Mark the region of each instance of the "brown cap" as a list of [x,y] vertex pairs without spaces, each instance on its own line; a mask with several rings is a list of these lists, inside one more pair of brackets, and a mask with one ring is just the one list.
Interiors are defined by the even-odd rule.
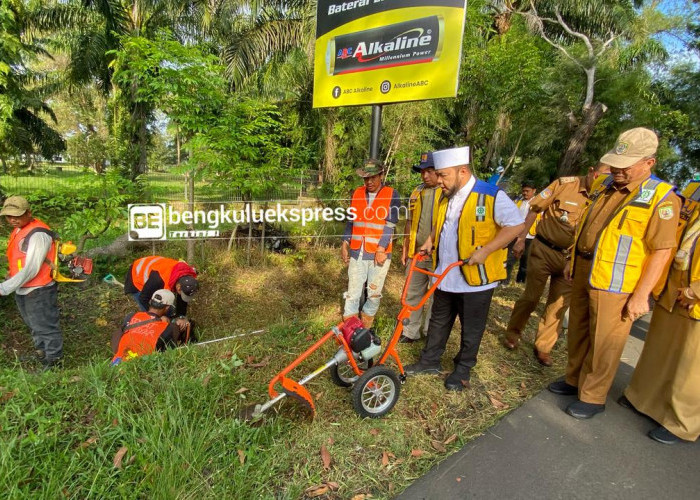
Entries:
[[29,210],[30,210],[30,206],[28,202],[24,197],[18,196],[11,196],[6,199],[0,212],[0,216],[14,216],[18,217],[21,216]]
[[642,159],[648,157],[655,155],[658,147],[658,140],[657,136],[653,131],[646,128],[639,127],[623,132],[618,138],[614,148],[606,153],[599,161],[612,167],[624,169],[630,167]]

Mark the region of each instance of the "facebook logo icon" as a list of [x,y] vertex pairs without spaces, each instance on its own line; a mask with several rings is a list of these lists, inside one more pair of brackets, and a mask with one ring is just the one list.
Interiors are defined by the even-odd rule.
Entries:
[[131,204],[128,206],[129,218],[129,228],[128,237],[129,241],[144,240],[166,240],[166,221],[165,204]]

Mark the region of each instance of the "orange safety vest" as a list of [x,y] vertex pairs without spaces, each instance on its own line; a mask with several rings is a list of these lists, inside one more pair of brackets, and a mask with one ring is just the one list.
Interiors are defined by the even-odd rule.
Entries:
[[131,272],[132,282],[137,290],[141,291],[151,272],[157,271],[164,282],[164,288],[168,288],[168,284],[170,280],[170,276],[174,267],[178,262],[177,260],[158,256],[149,256],[137,260],[133,263]]
[[[387,186],[382,186],[376,195],[371,205],[368,205],[366,187],[362,186],[353,192],[351,207],[355,212],[356,218],[353,222],[350,246],[351,250],[360,250],[364,242],[364,251],[368,253],[375,253],[384,229],[387,224],[386,219],[389,216],[394,189]],[[386,249],[387,253],[391,252],[394,244],[390,241]]]
[[[7,253],[9,268],[9,276],[11,277],[17,274],[26,264],[26,255],[28,240],[32,233],[39,232],[45,232],[51,235],[55,241],[55,235],[51,231],[48,225],[37,219],[32,219],[28,224],[21,228],[15,228],[11,234],[8,242]],[[22,285],[22,288],[37,287],[45,286],[49,284],[53,281],[51,266],[47,256],[42,264],[37,275],[27,282]],[[53,240],[51,246],[46,256],[54,255],[56,248],[56,244]]]
[[141,356],[150,354],[156,350],[158,340],[163,332],[168,328],[169,324],[153,314],[146,312],[137,312],[130,319],[120,340],[117,352],[112,360],[112,364],[116,364],[122,361],[126,361]]

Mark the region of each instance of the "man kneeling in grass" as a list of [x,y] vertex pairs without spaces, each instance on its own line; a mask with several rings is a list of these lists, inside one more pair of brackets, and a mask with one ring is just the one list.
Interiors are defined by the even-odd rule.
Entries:
[[112,361],[113,365],[141,356],[150,354],[155,351],[163,351],[168,348],[186,343],[188,339],[189,325],[183,332],[176,322],[171,322],[170,318],[175,315],[175,297],[172,291],[162,289],[155,292],[149,302],[149,309],[145,312],[136,312],[126,317],[120,331],[115,332],[112,337],[112,348],[114,355]]

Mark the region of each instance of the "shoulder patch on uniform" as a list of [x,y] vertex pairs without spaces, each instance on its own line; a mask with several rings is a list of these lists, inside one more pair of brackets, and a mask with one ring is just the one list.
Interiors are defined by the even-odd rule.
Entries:
[[578,177],[572,176],[570,177],[564,177],[560,178],[560,183],[563,184],[567,183],[576,182],[578,179]]
[[668,220],[672,218],[674,215],[673,205],[670,203],[666,204],[662,204],[658,209],[658,212],[660,219],[664,220]]
[[539,196],[543,199],[547,199],[552,195],[552,191],[548,188],[545,189],[539,193]]

